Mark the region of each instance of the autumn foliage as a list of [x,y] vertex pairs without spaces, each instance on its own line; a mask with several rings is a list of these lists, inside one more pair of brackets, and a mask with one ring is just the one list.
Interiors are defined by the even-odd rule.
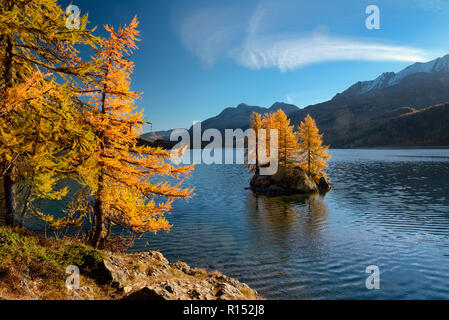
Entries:
[[310,175],[318,179],[326,175],[324,170],[328,168],[327,162],[330,158],[328,151],[329,146],[324,146],[322,140],[322,134],[319,134],[319,130],[316,123],[310,115],[307,115],[304,121],[303,120],[298,128],[300,141],[299,144],[299,155],[301,167]]
[[254,142],[249,141],[251,142],[248,143],[253,143],[255,144],[247,149],[251,149],[255,151],[255,164],[251,166],[250,167],[250,171],[256,173],[254,174],[259,174],[260,170],[259,151],[259,131],[263,128],[263,124],[261,115],[254,111],[250,118],[250,128],[254,131],[255,135],[254,138],[255,138]]
[[267,130],[267,141],[270,142],[270,134],[271,130],[276,130],[278,134],[278,157],[280,166],[286,168],[293,162],[297,156],[298,152],[298,138],[296,132],[294,132],[294,126],[290,124],[290,120],[287,116],[282,109],[280,109],[274,113],[266,114],[263,119],[264,128]]
[[[94,162],[91,170],[87,172],[86,184],[94,199],[92,203],[93,228],[90,238],[91,244],[97,247],[102,244],[112,228],[117,227],[139,234],[161,230],[170,230],[170,225],[164,215],[170,211],[173,199],[190,197],[193,191],[181,188],[179,183],[173,185],[166,182],[151,182],[155,175],[177,178],[190,173],[192,167],[184,166],[175,166],[170,163],[170,152],[162,149],[145,146],[138,146],[138,139],[144,123],[143,116],[143,109],[136,113],[135,101],[141,96],[130,89],[132,72],[134,65],[128,58],[137,47],[136,43],[139,32],[137,30],[138,22],[136,17],[128,26],[116,30],[106,25],[106,29],[111,36],[103,42],[102,48],[96,52],[95,63],[100,66],[99,81],[93,83],[89,91],[90,105],[96,107],[85,115],[97,136],[97,145],[93,156]],[[154,196],[167,198],[159,202],[155,201]],[[82,207],[77,209],[89,213],[89,208]]]
[[[74,93],[84,81],[89,81],[89,74],[94,68],[92,64],[83,62],[78,58],[75,46],[80,45],[95,47],[98,40],[86,27],[87,16],[80,17],[80,29],[68,30],[65,25],[65,12],[61,9],[56,0],[1,0],[0,6],[0,173],[3,195],[0,210],[0,214],[8,225],[13,224],[20,212],[32,209],[30,205],[36,198],[59,199],[68,191],[57,187],[57,181],[65,174],[73,173],[79,163],[79,155],[75,153],[91,136],[77,111],[73,106]],[[22,208],[14,208],[14,203],[23,203]],[[30,210],[39,216],[44,216],[37,210]],[[14,219],[13,212],[17,211]]]
[[[171,153],[163,149],[139,145],[138,140],[144,124],[143,110],[138,111],[135,102],[141,95],[130,89],[134,65],[129,59],[138,42],[137,18],[124,28],[105,27],[110,35],[106,40],[93,35],[94,29],[87,29],[87,16],[80,17],[80,28],[66,28],[67,15],[56,0],[0,0],[0,172],[1,184],[0,223],[11,225],[21,221],[25,214],[30,212],[54,228],[72,225],[81,226],[89,219],[91,228],[87,238],[96,247],[103,245],[113,230],[141,234],[171,229],[165,215],[170,212],[173,199],[192,197],[192,190],[181,187],[181,178],[190,174],[192,167],[173,166],[170,161]],[[67,196],[69,191],[62,179],[75,180],[81,187],[63,216],[41,211],[34,203],[39,199],[60,200]],[[95,53],[88,62],[80,58],[80,47]]]
[[[327,146],[323,146],[322,140],[322,136],[319,131],[314,120],[308,115],[296,131],[285,113],[280,108],[277,112],[265,114],[263,117],[257,113],[253,113],[250,119],[250,126],[256,133],[262,129],[266,130],[266,141],[260,141],[256,138],[257,144],[262,143],[266,143],[268,150],[269,148],[271,130],[277,131],[278,143],[278,158],[279,166],[286,169],[299,165],[305,172],[316,180],[326,175],[325,170],[327,167],[327,163],[330,158]],[[260,165],[257,156],[256,164],[250,170],[258,174]],[[288,170],[283,171],[288,173]]]

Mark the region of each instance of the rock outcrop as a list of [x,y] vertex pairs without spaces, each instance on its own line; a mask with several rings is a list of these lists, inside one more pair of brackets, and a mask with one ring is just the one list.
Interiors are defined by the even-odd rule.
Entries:
[[29,234],[26,230],[22,230],[0,227],[0,299],[17,300],[119,300],[123,299],[142,300],[257,300],[261,298],[257,292],[246,285],[217,271],[210,273],[203,269],[194,268],[183,262],[170,263],[159,251],[132,253],[105,252],[68,239],[56,241]]
[[128,300],[257,300],[262,299],[258,293],[245,284],[228,277],[217,271],[209,273],[202,269],[193,268],[183,262],[170,263],[160,252],[152,251],[137,254],[121,256],[109,253],[103,263],[103,273],[99,280],[104,282],[107,278],[110,285],[118,291],[119,299]]
[[250,182],[250,189],[257,194],[269,196],[293,195],[296,194],[310,194],[319,192],[324,193],[331,190],[331,183],[327,177],[323,177],[316,181],[298,166],[286,170],[283,168],[279,168],[277,174],[270,176],[255,175]]

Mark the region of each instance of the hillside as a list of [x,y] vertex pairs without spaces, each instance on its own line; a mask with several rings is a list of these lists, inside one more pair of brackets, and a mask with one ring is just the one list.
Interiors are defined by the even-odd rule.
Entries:
[[430,107],[420,110],[414,110],[411,108],[401,108],[398,112],[409,110],[409,112],[400,115],[384,118],[380,118],[374,121],[369,122],[367,126],[359,125],[353,128],[353,132],[346,135],[339,140],[335,138],[334,147],[401,147],[424,146],[449,146],[449,103]]
[[[319,104],[307,107],[291,115],[292,121],[297,125],[308,114],[315,118],[319,127],[325,134],[326,143],[333,145],[339,141],[342,141],[341,137],[347,135],[350,131],[357,130],[360,124],[364,125],[388,114],[403,107],[409,107],[418,110],[431,106],[448,102],[449,100],[449,72],[443,72],[434,74],[422,73],[408,75],[399,83],[390,87],[359,94],[351,94],[351,88],[329,101]],[[351,141],[347,140],[350,146]]]
[[235,129],[240,128],[245,130],[245,129],[249,128],[249,119],[252,113],[255,112],[262,114],[267,113],[271,113],[275,112],[281,108],[287,115],[293,114],[295,112],[299,111],[299,108],[293,105],[289,104],[281,103],[277,102],[269,108],[265,108],[257,106],[250,106],[246,104],[241,104],[235,108],[228,108],[224,110],[217,116],[206,120],[202,122],[202,131],[213,128],[222,131],[226,129]]
[[[225,108],[219,115],[208,119],[202,122],[202,131],[213,128],[219,130],[223,133],[225,129],[235,129],[240,128],[246,130],[249,126],[249,118],[253,112],[257,112],[261,114],[272,112],[275,112],[281,108],[287,115],[294,113],[300,109],[292,104],[278,103],[273,104],[270,108],[266,108],[257,106],[251,106],[242,103],[236,107]],[[144,134],[142,137],[150,141],[161,140],[170,140],[170,135],[173,130],[169,130],[167,131],[158,131]],[[192,133],[192,128],[189,129]]]
[[[449,102],[449,55],[424,63],[415,63],[397,73],[391,72],[384,73],[374,80],[355,83],[343,92],[338,94],[331,100],[300,109],[292,104],[276,103],[270,108],[265,108],[241,104],[235,108],[228,108],[215,117],[202,121],[202,129],[216,128],[222,132],[226,129],[233,129],[240,128],[244,130],[249,127],[249,118],[252,112],[264,113],[273,112],[281,107],[296,126],[309,114],[315,119],[324,137],[325,143],[335,147],[370,147],[393,146],[441,146],[449,145],[446,132],[449,132],[449,114],[446,107],[440,105]],[[171,131],[150,133],[143,136],[150,140],[169,140]],[[425,125],[420,123],[418,119],[425,121]]]

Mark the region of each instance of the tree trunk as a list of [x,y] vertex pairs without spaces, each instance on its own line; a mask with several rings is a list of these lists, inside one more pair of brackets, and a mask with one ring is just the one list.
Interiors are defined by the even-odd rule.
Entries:
[[[91,241],[91,245],[97,249],[102,241],[102,236],[104,225],[104,216],[102,206],[102,196],[104,176],[103,169],[101,169],[99,174],[98,181],[98,186],[97,191],[95,196],[94,211],[94,220],[93,231]],[[106,102],[106,95],[107,87],[104,83],[102,95],[101,114],[104,115],[106,114],[105,104]],[[105,136],[103,130],[99,134],[100,142],[100,146],[101,154],[103,154],[105,147],[105,142],[104,140]],[[106,70],[105,79],[108,75],[108,72]]]
[[14,226],[14,219],[13,196],[13,189],[14,183],[12,179],[10,170],[8,170],[1,181],[1,194],[0,196],[2,200],[1,204],[0,213],[0,226]]
[[311,172],[311,152],[309,147],[308,156],[308,173],[310,176]]
[[[3,201],[0,216],[0,225],[3,221],[6,226],[11,226],[14,224],[13,207],[13,190],[14,182],[12,178],[13,168],[13,164],[10,164],[4,160],[0,169],[3,176],[2,182],[3,190]],[[3,80],[5,84],[2,94],[2,98],[3,110],[7,110],[6,92],[12,85],[12,73],[13,51],[13,46],[10,36],[4,35],[4,39],[6,43],[4,62]],[[7,11],[12,10],[12,2],[9,1]]]
[[308,173],[310,176],[311,172],[311,138],[310,127],[307,127],[307,131],[308,147]]
[[2,178],[0,181],[0,202],[1,200],[0,207],[0,226],[6,226],[6,219],[7,221],[6,214],[6,210],[4,209],[6,206],[6,202],[5,204],[6,199],[4,189],[4,182]]
[[285,171],[286,173],[287,165],[287,133],[285,129],[284,136],[284,143],[285,147],[284,160]]
[[[10,226],[14,224],[13,207],[13,189],[14,183],[12,177],[13,169],[12,165],[4,161],[0,169],[1,170],[0,174],[3,174],[2,185],[3,189],[2,196],[3,202],[0,211],[0,225],[3,221],[4,225]],[[4,41],[6,42],[2,76],[5,86],[2,93],[1,91],[2,98],[3,110],[7,111],[7,106],[6,95],[7,91],[12,85],[13,45],[11,39],[8,35],[3,35]],[[5,5],[6,11],[11,11],[13,7],[13,1],[7,1]]]
[[255,174],[258,175],[260,174],[259,155],[259,139],[258,135],[259,133],[257,129],[256,131],[256,155]]
[[102,205],[101,196],[97,195],[95,200],[94,209],[94,219],[93,232],[91,240],[91,244],[94,248],[98,248],[100,244],[102,236],[103,230],[103,218]]
[[100,170],[100,175],[98,181],[98,188],[95,196],[94,211],[94,220],[93,225],[92,236],[90,240],[91,244],[94,248],[98,248],[102,240],[102,236],[104,225],[104,217],[102,205],[102,199],[103,181],[103,170]]
[[5,175],[4,180],[4,184],[5,204],[5,208],[6,226],[13,226],[14,224],[14,218],[13,197],[13,189],[14,183],[12,178],[11,177],[11,172],[9,172]]

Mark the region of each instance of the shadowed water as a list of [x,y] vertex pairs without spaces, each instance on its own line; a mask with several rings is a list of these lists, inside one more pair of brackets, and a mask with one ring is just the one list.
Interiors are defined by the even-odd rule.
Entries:
[[[136,249],[160,249],[170,260],[183,260],[193,265],[218,270],[248,283],[268,299],[449,299],[449,150],[333,150],[329,173],[334,189],[325,196],[268,198],[255,196],[247,189],[251,176],[242,165],[198,165],[186,185],[196,187],[196,196],[189,201],[177,200],[169,220],[174,225],[171,232],[147,237],[136,244]],[[370,291],[365,288],[366,268],[371,265],[379,266],[381,274],[380,290]]]

